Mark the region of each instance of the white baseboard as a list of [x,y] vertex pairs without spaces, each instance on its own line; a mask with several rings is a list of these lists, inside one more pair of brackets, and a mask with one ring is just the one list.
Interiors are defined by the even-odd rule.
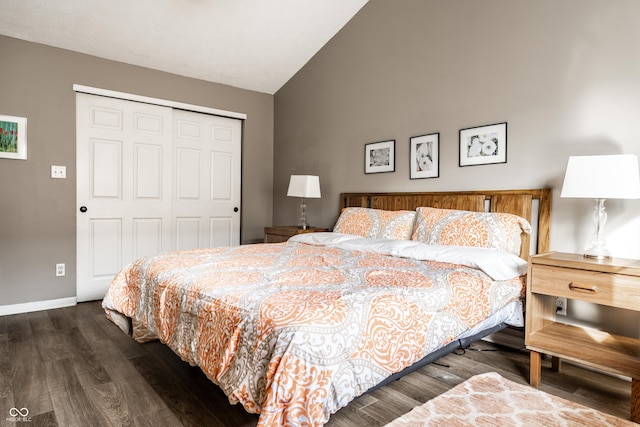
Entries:
[[67,307],[77,305],[76,297],[69,297],[67,298],[63,298],[51,300],[30,302],[26,303],[17,304],[0,306],[0,316],[24,313],[36,311],[46,310]]

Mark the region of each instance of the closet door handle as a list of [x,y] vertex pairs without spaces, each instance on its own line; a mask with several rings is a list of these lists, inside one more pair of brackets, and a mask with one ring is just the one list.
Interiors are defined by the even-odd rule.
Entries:
[[233,211],[236,212],[240,211],[239,210],[239,208],[238,207],[234,207]]
[[86,210],[88,210],[86,206],[82,206],[79,208],[80,212],[84,213],[88,211]]

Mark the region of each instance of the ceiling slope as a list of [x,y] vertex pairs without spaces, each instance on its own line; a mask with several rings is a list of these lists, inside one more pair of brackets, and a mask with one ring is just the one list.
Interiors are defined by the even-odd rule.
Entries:
[[7,36],[185,76],[270,94],[274,94],[301,68],[366,4],[367,0],[106,0],[0,0],[0,35]]

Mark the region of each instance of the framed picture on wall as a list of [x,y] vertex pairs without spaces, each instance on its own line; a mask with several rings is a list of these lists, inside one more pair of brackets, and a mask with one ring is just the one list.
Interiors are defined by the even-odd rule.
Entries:
[[3,115],[0,115],[0,158],[16,159],[27,160],[26,118]]
[[507,159],[507,122],[465,129],[460,129],[460,153],[459,166],[486,165],[484,164],[506,163]]
[[365,174],[387,172],[393,172],[395,169],[395,140],[389,140],[387,141],[365,144]]
[[410,139],[410,179],[433,178],[439,177],[439,132],[430,134],[412,137]]

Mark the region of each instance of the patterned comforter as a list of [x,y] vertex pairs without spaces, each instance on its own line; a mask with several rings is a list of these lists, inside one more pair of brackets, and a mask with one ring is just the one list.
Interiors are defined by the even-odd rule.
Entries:
[[[165,253],[135,261],[117,275],[107,293],[103,305],[107,311],[114,310],[142,323],[186,361],[197,366],[226,393],[232,403],[240,402],[248,412],[260,413],[258,426],[322,426],[331,414],[393,373],[398,372],[451,341],[509,303],[522,298],[524,291],[523,267],[521,262],[512,274],[503,274],[501,280],[493,280],[483,269],[460,264],[460,255],[453,256],[454,265],[443,260],[442,250],[435,256],[423,254],[422,244],[398,241],[374,241],[342,235],[300,235],[286,243],[251,245]],[[487,260],[499,260],[503,254],[495,251],[484,254]],[[509,258],[507,264],[519,263]]]

